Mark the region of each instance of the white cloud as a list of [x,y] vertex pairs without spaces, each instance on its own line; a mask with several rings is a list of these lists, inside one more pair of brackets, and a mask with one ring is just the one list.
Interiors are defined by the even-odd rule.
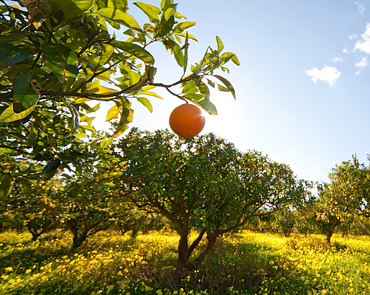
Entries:
[[370,23],[367,23],[366,25],[366,29],[364,33],[365,34],[361,34],[362,39],[357,41],[354,46],[354,51],[359,50],[366,53],[366,54],[370,54]]
[[349,40],[352,40],[358,38],[358,35],[356,34],[352,34],[348,36]]
[[343,59],[339,57],[335,57],[331,60],[335,63],[340,62],[343,62]]
[[349,52],[345,47],[343,50],[343,53],[349,53]]
[[363,56],[359,62],[354,65],[358,68],[358,72],[357,70],[356,75],[358,75],[362,69],[368,66],[368,61],[366,56]]
[[315,67],[310,69],[311,70],[306,70],[307,75],[311,77],[312,81],[316,84],[318,80],[321,81],[327,82],[331,87],[337,78],[338,79],[341,74],[335,67],[331,67],[326,65],[320,70]]
[[356,6],[357,4],[358,11],[360,14],[364,14],[365,8],[363,5],[356,1],[355,4]]
[[368,64],[367,59],[368,58],[364,56],[362,57],[360,62],[356,63],[356,67],[360,68],[361,69],[365,68]]

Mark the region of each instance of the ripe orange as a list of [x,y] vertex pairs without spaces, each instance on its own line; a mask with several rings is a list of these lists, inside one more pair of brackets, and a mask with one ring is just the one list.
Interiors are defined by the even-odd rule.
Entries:
[[186,103],[179,106],[174,109],[170,115],[169,120],[169,124],[174,133],[182,137],[190,139],[194,137],[200,133],[204,127],[205,123],[205,118],[202,113],[200,109],[196,106],[191,104]]

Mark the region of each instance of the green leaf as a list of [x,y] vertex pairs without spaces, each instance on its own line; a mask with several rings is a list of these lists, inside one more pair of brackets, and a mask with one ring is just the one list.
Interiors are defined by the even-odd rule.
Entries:
[[98,15],[106,19],[124,26],[131,28],[140,32],[142,31],[141,28],[134,18],[131,15],[124,12],[120,10],[117,10],[113,8],[102,8],[90,14],[97,15]]
[[128,73],[130,77],[130,84],[133,85],[134,85],[140,81],[141,77],[138,73],[133,71],[129,71]]
[[197,102],[198,106],[199,105],[206,111],[211,115],[217,115],[217,110],[214,104],[211,101],[204,99]]
[[183,22],[176,25],[174,29],[174,31],[177,31],[182,32],[187,29],[194,26],[196,24],[195,22],[191,22],[187,21],[188,22]]
[[30,31],[26,30],[22,31],[13,31],[8,34],[3,34],[5,35],[0,36],[0,44],[2,44],[2,47],[5,42],[13,41],[16,41],[23,38],[28,36],[30,35]]
[[120,110],[118,106],[116,105],[114,105],[114,106],[110,108],[108,112],[106,117],[106,121],[111,121],[109,120],[115,119],[117,118],[119,113],[120,113]]
[[198,93],[188,93],[186,94],[182,97],[189,99],[193,101],[198,102],[203,99],[203,95]]
[[176,36],[178,36],[184,37],[189,36],[187,37],[195,41],[199,41],[192,35],[187,33],[175,33]]
[[0,47],[0,68],[4,68],[22,61],[30,57],[36,53],[37,52],[37,48],[28,44],[20,45],[16,45],[7,43],[3,43]]
[[94,107],[90,107],[87,109],[86,110],[87,113],[92,113],[98,111],[100,108],[100,103],[97,103]]
[[225,87],[221,85],[218,85],[218,90],[221,91],[225,92],[229,92],[228,88]]
[[43,46],[44,58],[47,65],[51,70],[63,86],[66,91],[70,85],[74,82],[76,77],[78,73],[78,69],[77,65],[78,63],[78,59],[76,55],[72,50],[65,46],[51,43],[45,43]]
[[204,96],[205,99],[208,100],[209,100],[210,96],[210,91],[207,85],[203,82],[201,82],[198,86],[198,87],[200,91]]
[[13,186],[12,181],[12,177],[8,175],[3,174],[1,175],[0,176],[0,199],[3,198],[7,197],[11,192]]
[[105,138],[102,140],[100,146],[101,144],[101,148],[105,149],[106,147],[107,149],[113,140],[113,137],[109,137],[108,139]]
[[220,80],[232,94],[234,98],[235,100],[236,98],[235,91],[231,83],[225,78],[221,76],[217,75],[211,75],[214,77]]
[[167,35],[171,30],[173,27],[175,23],[175,18],[172,16],[167,20],[163,17],[161,20],[158,33],[154,36],[157,37],[163,37]]
[[102,54],[100,59],[99,60],[99,64],[102,65],[106,64],[109,60],[113,54],[114,52],[114,47],[108,44],[101,44],[102,48]]
[[72,117],[72,127],[70,133],[65,137],[69,137],[73,135],[73,134],[77,129],[79,125],[80,119],[79,114],[75,107],[72,104],[68,103],[65,99],[65,102],[71,113]]
[[153,112],[153,108],[150,102],[147,98],[143,97],[137,97],[137,100],[148,109],[151,113]]
[[221,40],[217,35],[216,37],[218,48],[218,53],[222,53],[221,52],[224,48],[224,46]]
[[[80,10],[85,11],[91,8],[94,3],[94,0],[72,0],[72,1]],[[62,1],[60,2],[62,2],[66,1],[64,0]]]
[[180,19],[185,19],[187,18],[183,15],[177,12],[175,14],[175,18]]
[[64,15],[64,20],[72,19],[77,17],[81,15],[84,11],[86,11],[91,8],[94,2],[94,0],[60,0],[59,3],[60,9],[63,11]]
[[16,76],[13,85],[13,100],[14,104],[13,104],[15,112],[19,113],[31,107],[38,102],[39,96],[32,87],[31,82],[33,77],[31,73],[25,72]]
[[85,125],[81,125],[80,123],[79,128],[86,130],[88,130],[94,133],[96,132],[95,128],[93,126]]
[[32,194],[32,190],[30,184],[27,180],[23,179],[19,179],[20,183],[22,186],[24,192],[27,196],[31,196]]
[[178,50],[174,50],[174,52],[173,50],[174,56],[179,66],[182,67],[184,66],[184,56],[182,52]]
[[130,108],[131,104],[126,98],[122,97],[122,108],[120,120],[113,136],[114,137],[116,137],[120,135],[128,128],[127,124],[133,121],[133,110]]
[[146,91],[156,88],[156,86],[152,85],[148,85],[144,87],[141,89],[144,91]]
[[142,91],[138,94],[145,95],[147,95],[156,97],[160,99],[163,99],[161,96],[154,92],[148,91]]
[[42,179],[46,181],[47,180],[51,179],[56,173],[61,163],[62,162],[58,159],[56,159],[51,161],[43,168],[43,169],[41,173],[42,175]]
[[120,10],[124,12],[128,11],[127,10],[127,0],[110,0],[108,3],[108,7],[112,7]]
[[198,91],[199,90],[195,87],[196,83],[194,80],[190,80],[192,81],[189,81],[185,84],[183,88],[182,93],[193,93]]
[[210,86],[214,88],[215,87],[215,83],[212,81],[208,79],[207,78],[207,82]]
[[169,19],[173,17],[173,19],[176,12],[176,10],[177,4],[171,4],[165,9],[164,14],[164,19],[168,21]]
[[32,112],[35,108],[37,104],[35,104],[31,107],[23,111],[18,113],[14,112],[13,104],[11,104],[8,108],[3,111],[0,116],[0,122],[7,123],[17,121],[25,118],[32,113]]
[[226,52],[221,55],[221,59],[226,63],[231,59],[235,64],[239,66],[240,64],[239,60],[238,59],[234,53],[230,52]]
[[147,64],[153,65],[154,63],[154,59],[152,55],[150,53],[140,46],[132,43],[126,42],[117,41],[113,41],[112,40],[111,45],[116,47],[130,54],[131,54],[140,59]]
[[98,86],[96,87],[95,87],[91,89],[85,91],[86,93],[103,94],[117,93],[117,90],[110,88],[108,88],[104,86]]
[[173,4],[173,0],[162,0],[160,6],[160,7],[162,11],[166,11],[171,4]]
[[150,21],[154,23],[159,21],[159,16],[160,12],[159,8],[156,7],[152,5],[147,4],[140,2],[139,2],[132,3],[140,8],[148,17]]
[[240,64],[240,63],[236,55],[234,54],[231,59],[234,63],[235,64],[239,66]]
[[188,63],[188,50],[189,46],[188,39],[188,34],[186,34],[185,42],[184,47],[184,55],[183,70],[183,74],[185,74],[187,69]]

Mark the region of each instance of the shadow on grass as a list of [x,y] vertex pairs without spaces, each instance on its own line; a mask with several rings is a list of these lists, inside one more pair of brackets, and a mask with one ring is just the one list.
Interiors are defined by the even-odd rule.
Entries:
[[[59,290],[60,294],[89,294],[101,290],[105,290],[102,294],[108,293],[109,286],[109,294],[122,294],[122,283],[126,284],[124,291],[133,294],[157,294],[154,290],[164,290],[177,291],[182,288],[185,292],[194,291],[194,294],[256,294],[269,283],[269,290],[273,289],[277,292],[284,289],[284,293],[276,294],[305,294],[303,287],[306,282],[299,277],[295,277],[283,267],[283,263],[275,248],[253,241],[249,241],[243,238],[238,239],[236,234],[234,240],[227,237],[218,241],[209,255],[198,269],[192,271],[179,283],[176,277],[176,245],[170,245],[160,248],[155,248],[155,244],[145,243],[136,238],[114,239],[114,232],[111,239],[100,236],[90,239],[77,250],[77,254],[84,254],[94,251],[99,253],[106,252],[112,249],[134,256],[136,251],[140,248],[140,256],[146,262],[133,265],[124,265],[120,259],[115,259],[108,265],[96,270],[99,275],[93,279],[86,273],[81,274],[86,277],[85,283],[71,280],[53,278],[35,287],[35,294],[53,294],[54,290]],[[0,268],[11,266],[18,269],[18,274],[36,266],[36,270],[41,266],[48,262],[73,256],[70,244],[58,244],[57,238],[51,240],[45,237],[38,247],[33,247],[28,241],[24,243],[24,247],[19,249],[15,248],[6,255],[0,258]],[[142,284],[151,288],[152,293],[137,293]],[[119,272],[124,272],[124,276],[119,275]],[[272,280],[276,282],[272,287]],[[121,254],[116,257],[123,257]],[[289,278],[283,281],[282,278]]]

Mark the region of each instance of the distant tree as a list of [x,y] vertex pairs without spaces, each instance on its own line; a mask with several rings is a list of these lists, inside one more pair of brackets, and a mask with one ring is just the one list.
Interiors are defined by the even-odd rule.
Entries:
[[[305,189],[304,184],[296,179],[287,165],[276,163],[257,152],[240,153],[233,145],[222,139],[210,134],[191,140],[180,139],[167,131],[158,131],[153,133],[131,130],[114,148],[122,163],[126,163],[120,182],[123,195],[127,196],[140,208],[163,215],[168,219],[179,235],[178,254],[178,270],[180,275],[200,264],[210,252],[218,237],[243,226],[254,216],[266,215],[279,209],[285,204],[304,197]],[[204,236],[207,236],[205,248],[195,257],[192,256]],[[189,236],[191,230],[198,230],[199,236],[190,244]]]
[[370,210],[369,206],[370,196],[370,169],[364,164],[360,163],[356,156],[352,156],[352,160],[342,162],[341,164],[334,167],[329,175],[330,182],[322,184],[318,186],[318,199],[316,203],[317,217],[316,215],[317,224],[322,233],[326,234],[328,243],[332,235],[339,226],[344,226],[348,228],[356,216],[370,217]]
[[[152,88],[163,88],[176,97],[196,104],[212,114],[217,114],[215,106],[211,103],[209,86],[235,94],[233,87],[227,79],[214,73],[218,69],[227,72],[226,64],[231,61],[239,66],[238,58],[232,52],[223,52],[224,46],[220,38],[216,37],[217,49],[208,48],[199,62],[191,66],[188,60],[190,40],[197,40],[187,30],[196,24],[190,21],[186,21],[184,16],[177,12],[177,5],[171,0],[161,0],[159,7],[139,2],[133,4],[148,17],[148,21],[140,26],[130,12],[127,0],[19,0],[20,6],[10,5],[10,1],[0,0],[1,20],[0,53],[0,152],[16,157],[20,156],[42,163],[44,167],[42,174],[45,178],[51,178],[57,169],[61,166],[74,163],[75,156],[69,152],[69,145],[93,129],[91,114],[99,109],[99,105],[89,103],[111,101],[113,105],[107,114],[107,120],[116,121],[115,131],[108,136],[116,136],[122,133],[133,119],[132,100],[137,100],[151,111],[153,110],[148,97],[160,97]],[[179,78],[168,84],[155,81],[155,59],[149,50],[154,43],[162,44],[174,57],[180,68]],[[1,195],[9,194],[14,179],[11,174],[0,171]]]
[[329,245],[331,242],[331,238],[339,226],[344,222],[351,216],[343,208],[342,206],[338,206],[338,204],[336,201],[336,195],[333,194],[333,188],[330,184],[326,183],[322,183],[317,185],[318,191],[318,197],[312,204],[314,212],[313,217],[317,228],[320,233],[325,235]]
[[35,240],[42,233],[46,231],[54,222],[53,221],[57,215],[56,211],[53,207],[50,197],[50,191],[43,190],[41,183],[34,174],[42,170],[33,162],[20,156],[15,158],[6,153],[0,153],[0,221],[4,224],[10,225],[13,228],[21,230],[27,225]]
[[277,227],[278,231],[284,234],[285,237],[289,237],[293,231],[294,228],[296,223],[296,216],[294,211],[293,209],[288,207],[289,208],[284,208],[275,213],[274,218],[274,222]]
[[63,187],[58,193],[57,197],[63,208],[63,213],[62,217],[64,222],[73,235],[73,249],[80,247],[87,238],[100,231],[107,229],[114,224],[118,214],[124,214],[125,207],[120,204],[121,200],[116,200],[113,194],[115,185],[113,179],[121,173],[121,164],[112,156],[110,151],[101,146],[100,142],[93,139],[94,142],[87,141],[81,148],[80,153],[85,155],[81,164],[81,168],[61,175],[63,182]]
[[362,163],[360,163],[356,156],[353,156],[351,160],[342,162],[341,164],[334,167],[329,175],[330,183],[330,196],[333,203],[344,216],[350,216],[354,214],[363,216],[369,218],[370,214],[370,167]]
[[299,207],[294,213],[295,213],[296,227],[297,232],[306,236],[309,234],[317,232],[316,219],[317,214],[315,204],[316,200],[312,198],[310,198],[310,200],[305,203],[304,206]]

